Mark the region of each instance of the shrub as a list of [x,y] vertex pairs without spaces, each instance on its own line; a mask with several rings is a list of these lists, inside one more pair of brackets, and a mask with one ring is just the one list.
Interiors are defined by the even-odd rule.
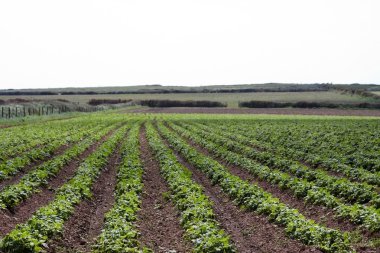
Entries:
[[214,101],[188,101],[168,100],[142,100],[141,99],[140,104],[144,106],[155,107],[226,107],[226,104],[220,102]]

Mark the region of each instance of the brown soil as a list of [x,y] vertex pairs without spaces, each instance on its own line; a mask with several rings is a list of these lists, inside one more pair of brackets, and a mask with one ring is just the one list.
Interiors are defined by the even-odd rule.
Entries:
[[80,163],[102,144],[115,130],[111,130],[107,135],[103,136],[101,140],[91,146],[77,158],[73,160],[59,171],[57,175],[48,182],[47,186],[42,188],[40,192],[34,194],[28,198],[23,202],[12,210],[0,210],[0,237],[10,232],[17,224],[26,222],[37,209],[47,204],[54,199],[55,193],[55,189],[59,188],[73,176]]
[[209,157],[217,161],[229,170],[232,174],[237,176],[244,180],[257,185],[277,198],[283,203],[292,208],[299,210],[306,218],[314,220],[324,226],[337,229],[343,231],[349,231],[347,232],[357,231],[361,234],[362,238],[361,242],[357,244],[363,246],[357,252],[374,252],[365,246],[370,238],[378,238],[379,234],[361,230],[355,225],[344,219],[338,219],[333,215],[333,211],[322,206],[318,206],[306,203],[300,199],[296,198],[290,190],[283,190],[265,181],[262,181],[252,175],[243,168],[232,165],[217,157],[196,143],[191,140],[187,139],[185,140],[200,152]]
[[53,240],[49,244],[49,252],[91,252],[91,247],[99,234],[100,234],[104,224],[104,215],[113,205],[115,200],[113,193],[115,189],[116,183],[117,169],[121,161],[121,154],[120,152],[121,142],[116,149],[119,152],[115,152],[109,159],[107,165],[101,173],[92,188],[93,197],[82,201],[76,208],[74,213],[64,225],[64,229],[63,233],[60,237]]
[[[220,225],[230,236],[233,243],[238,252],[279,252],[283,253],[298,252],[321,252],[310,246],[306,246],[299,241],[293,240],[286,236],[283,229],[275,225],[270,223],[267,217],[243,210],[236,206],[222,190],[219,186],[213,185],[209,179],[204,174],[189,163],[177,152],[173,150],[179,162],[186,167],[192,172],[192,177],[194,181],[203,187],[205,193],[213,203],[213,210]],[[167,146],[170,146],[166,140],[164,140]]]
[[[299,159],[294,160],[312,170],[316,169],[320,169],[324,170],[324,172],[330,176],[336,177],[339,178],[345,178],[350,181],[353,182],[362,182],[358,179],[354,179],[350,178],[343,174],[343,173],[330,170],[328,168],[320,166],[314,166],[311,164],[299,158]],[[267,150],[261,147],[254,144],[249,144],[251,145],[246,145],[259,152],[267,151]],[[285,156],[286,160],[287,159],[291,160],[294,159],[288,156]],[[233,135],[231,135],[230,134],[229,139],[234,140],[233,137]],[[377,191],[380,190],[380,189],[377,189]],[[276,150],[273,151],[276,152]]]
[[262,188],[266,191],[270,193],[275,197],[281,199],[279,200],[289,206],[297,209],[303,214],[310,219],[316,220],[319,223],[324,225],[338,228],[344,230],[351,231],[355,229],[355,226],[341,221],[336,221],[331,212],[331,210],[328,210],[323,207],[310,205],[295,197],[294,197],[292,192],[288,190],[283,190],[265,181],[260,180],[243,168],[238,166],[232,165],[222,159],[217,157],[199,145],[192,141],[187,139],[188,143],[190,144],[200,152],[209,157],[215,160],[228,169],[230,173],[239,177],[242,179],[254,184],[256,184]]
[[141,108],[129,111],[128,113],[181,113],[188,114],[186,113],[215,114],[271,114],[294,115],[330,115],[353,116],[373,116],[380,117],[380,110],[350,109],[330,109],[326,108],[314,109],[290,108],[228,108],[196,108],[176,107],[171,108]]
[[3,180],[5,181],[0,182],[0,190],[9,185],[18,183],[23,176],[30,171],[35,168],[39,166],[45,162],[52,159],[56,156],[62,155],[65,151],[77,143],[73,143],[71,144],[65,144],[61,146],[53,152],[50,156],[34,162],[24,168],[15,175],[10,178]]
[[138,219],[137,226],[141,234],[140,241],[143,245],[155,251],[153,252],[168,252],[171,250],[174,252],[191,252],[191,247],[188,242],[184,240],[184,232],[180,226],[179,219],[179,215],[171,202],[165,199],[163,195],[170,191],[160,173],[160,169],[158,163],[153,156],[146,138],[145,128],[140,132],[141,154],[141,158],[144,165],[143,183],[144,185],[142,196],[142,207],[138,214]]
[[[330,170],[327,168],[319,166],[315,166],[305,161],[300,158],[299,158],[295,160],[310,169],[321,169],[325,171],[328,175],[341,178],[346,178],[351,181],[354,182],[360,182],[360,180],[351,179],[349,178],[345,175],[343,173]],[[267,150],[263,148],[253,144],[249,145],[249,146],[258,151],[265,151]],[[292,160],[292,158],[288,156],[287,156],[284,158]],[[230,139],[233,139],[231,135]],[[274,152],[276,152],[275,149]]]

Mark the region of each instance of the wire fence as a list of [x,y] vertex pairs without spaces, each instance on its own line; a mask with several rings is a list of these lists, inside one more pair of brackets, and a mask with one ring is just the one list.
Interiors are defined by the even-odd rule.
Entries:
[[105,108],[99,107],[86,107],[78,106],[74,108],[69,107],[65,106],[50,106],[52,105],[44,106],[39,106],[35,107],[29,106],[15,106],[0,106],[0,113],[1,118],[7,119],[19,117],[34,116],[38,116],[55,114],[59,114],[63,113],[76,111],[81,112],[91,112],[103,110]]

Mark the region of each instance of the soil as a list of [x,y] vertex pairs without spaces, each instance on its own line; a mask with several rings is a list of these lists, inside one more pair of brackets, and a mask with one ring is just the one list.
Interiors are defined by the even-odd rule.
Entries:
[[357,244],[362,246],[358,251],[361,252],[373,252],[373,250],[365,246],[369,239],[378,238],[379,233],[370,233],[364,230],[360,230],[357,226],[349,222],[348,220],[338,219],[333,215],[333,211],[322,206],[318,206],[306,203],[300,199],[296,198],[290,190],[283,190],[265,181],[262,181],[252,175],[243,168],[232,165],[217,157],[196,143],[191,140],[187,139],[185,140],[200,152],[209,157],[217,161],[222,165],[229,170],[229,172],[249,182],[257,185],[277,198],[283,203],[292,208],[299,210],[306,218],[314,220],[324,226],[350,232],[356,231],[360,233],[363,239]]
[[9,185],[18,183],[23,176],[33,169],[37,167],[43,163],[54,158],[56,156],[62,155],[65,151],[77,143],[73,143],[71,144],[65,144],[61,146],[57,149],[48,157],[33,162],[27,166],[25,167],[14,176],[10,178],[3,180],[5,181],[0,182],[0,190]]
[[37,209],[47,204],[54,199],[55,193],[55,189],[57,189],[70,179],[75,173],[80,163],[93,152],[112,134],[114,130],[111,130],[107,135],[103,136],[101,140],[97,142],[92,145],[84,152],[77,158],[73,160],[68,164],[61,169],[56,176],[49,181],[46,187],[41,188],[41,191],[32,195],[12,210],[0,210],[0,236],[3,236],[11,231],[17,224],[26,222]]
[[146,138],[145,128],[143,128],[140,134],[140,143],[141,157],[144,167],[143,182],[144,186],[141,198],[142,198],[142,204],[141,209],[138,214],[138,219],[137,226],[141,234],[140,241],[142,245],[151,249],[155,252],[191,252],[191,247],[188,242],[184,240],[184,232],[180,226],[178,212],[170,201],[164,198],[164,195],[170,191],[161,175],[159,165],[153,155]]
[[[327,168],[319,166],[315,166],[308,162],[299,158],[296,161],[305,166],[311,169],[315,169],[320,168],[318,169],[323,169],[328,175],[341,178],[346,178],[351,181],[356,182],[360,182],[359,178],[358,180],[357,180],[349,178],[347,176],[340,172],[333,171]],[[266,151],[265,149],[256,145],[253,144],[249,145],[249,146],[258,151]],[[285,157],[288,159],[293,159],[290,157]],[[232,138],[233,137],[229,138],[232,139]]]
[[317,109],[288,108],[197,108],[175,107],[170,108],[141,108],[129,111],[127,113],[174,113],[187,114],[191,113],[208,114],[208,113],[215,114],[270,114],[293,115],[329,115],[352,116],[373,116],[380,117],[380,110],[352,109],[335,109],[321,108]]
[[113,193],[116,185],[117,169],[121,161],[121,154],[120,152],[121,142],[116,149],[117,151],[109,159],[106,166],[97,179],[92,188],[93,198],[83,200],[76,208],[72,216],[65,222],[63,234],[58,238],[54,239],[50,243],[48,252],[90,252],[91,248],[97,237],[100,234],[104,224],[104,214],[113,206],[115,199]]
[[[314,166],[311,164],[299,158],[295,160],[295,161],[305,166],[309,169],[313,170],[316,169],[320,169],[324,170],[325,173],[331,176],[339,178],[345,178],[353,182],[361,182],[360,179],[354,179],[350,178],[343,174],[343,173],[330,170],[328,168],[320,166]],[[263,148],[259,146],[253,144],[247,145],[245,145],[255,150],[261,152],[266,151],[268,151]],[[233,135],[231,135],[230,134],[229,139],[234,140],[233,137]],[[292,158],[287,156],[284,158],[291,160],[292,160]],[[375,191],[379,192],[380,188]],[[166,126],[170,127],[169,125]]]
[[[198,184],[202,186],[205,193],[213,203],[213,210],[220,225],[230,236],[233,243],[238,252],[249,252],[256,253],[277,252],[281,253],[300,252],[322,252],[317,249],[303,244],[286,236],[283,229],[274,224],[271,224],[267,218],[261,215],[257,215],[253,212],[245,211],[236,206],[222,190],[219,186],[213,185],[206,175],[189,163],[177,152],[173,150],[179,162],[191,171],[193,180]],[[170,146],[166,140],[164,140],[167,146]]]

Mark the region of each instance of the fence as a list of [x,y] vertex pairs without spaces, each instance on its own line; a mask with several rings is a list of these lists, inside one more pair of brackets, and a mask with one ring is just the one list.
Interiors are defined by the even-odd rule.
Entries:
[[77,111],[82,112],[92,112],[102,110],[104,109],[100,107],[84,107],[78,106],[74,108],[72,108],[65,106],[52,106],[48,105],[50,106],[40,106],[36,107],[26,106],[3,106],[0,108],[1,112],[0,116],[2,117],[0,118],[8,118],[22,117],[36,115],[40,116],[44,115],[59,114],[67,112]]

